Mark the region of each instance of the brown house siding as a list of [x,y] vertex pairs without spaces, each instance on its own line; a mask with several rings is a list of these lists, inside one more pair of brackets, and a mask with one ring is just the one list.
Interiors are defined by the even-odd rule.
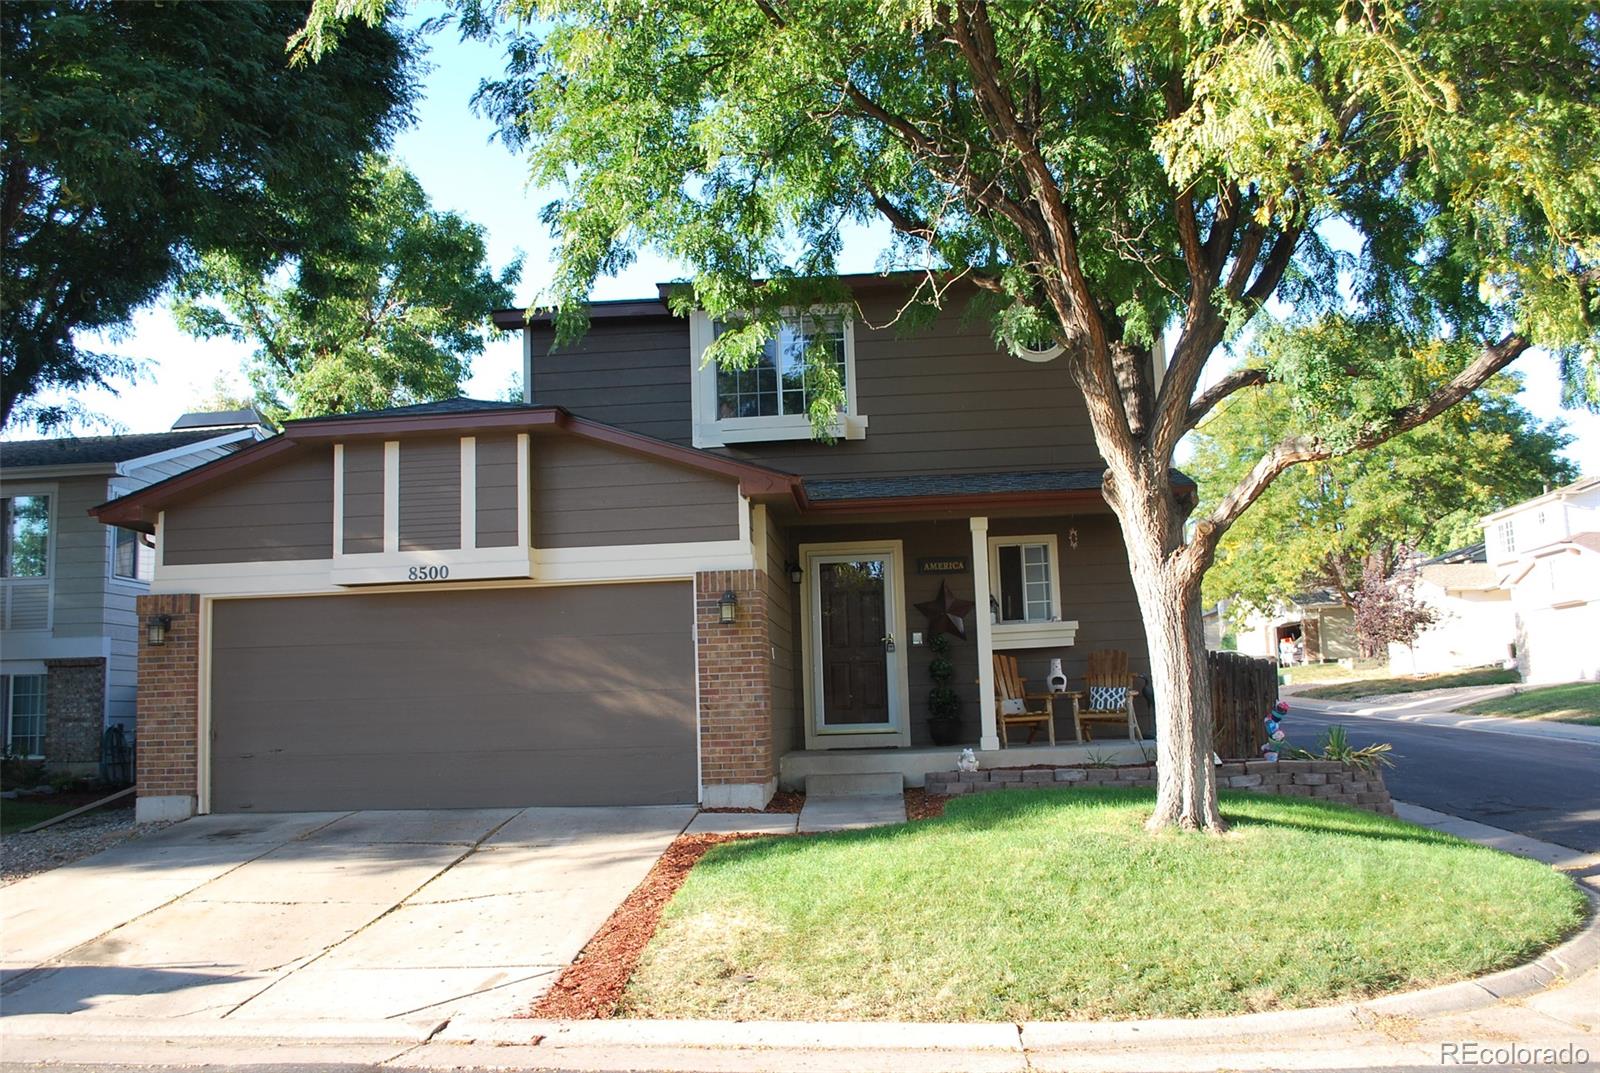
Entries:
[[541,438],[532,444],[532,508],[535,546],[553,548],[727,540],[739,537],[736,482],[576,439]]
[[552,333],[548,328],[532,331],[532,399],[538,405],[561,405],[586,417],[686,446],[691,442],[691,388],[688,321],[682,318],[666,317],[620,324],[596,321],[580,342],[551,353]]
[[332,558],[332,453],[330,448],[314,448],[298,454],[276,467],[167,509],[163,544],[165,565],[181,565]]
[[449,550],[461,548],[460,518],[461,504],[461,450],[459,437],[401,441],[399,455],[399,551]]
[[[858,411],[871,420],[865,439],[828,445],[804,441],[736,445],[721,453],[811,477],[849,477],[936,472],[1026,471],[1100,465],[1083,402],[1061,362],[1031,363],[998,352],[985,318],[968,318],[959,296],[928,325],[911,332],[894,324],[902,298],[880,291],[864,298],[855,326]],[[534,400],[539,403],[564,406],[581,415],[684,445],[692,443],[691,360],[687,319],[594,323],[580,344],[551,353],[548,328],[533,332]]]
[[344,555],[383,552],[383,537],[384,445],[379,442],[346,444],[343,449]]
[[476,444],[476,545],[481,548],[515,546],[518,537],[517,512],[517,438],[513,435],[478,437]]

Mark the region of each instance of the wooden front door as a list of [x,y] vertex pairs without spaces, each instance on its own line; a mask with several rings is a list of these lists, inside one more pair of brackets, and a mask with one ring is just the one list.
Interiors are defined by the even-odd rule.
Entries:
[[899,640],[893,634],[891,561],[886,556],[825,556],[813,560],[814,578],[816,722],[818,732],[880,732],[895,727],[892,663]]

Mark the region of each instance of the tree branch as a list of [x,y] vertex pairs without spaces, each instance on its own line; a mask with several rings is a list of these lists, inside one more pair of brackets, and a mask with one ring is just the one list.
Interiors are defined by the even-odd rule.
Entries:
[[1197,523],[1192,541],[1183,549],[1187,570],[1197,576],[1210,564],[1222,535],[1280,474],[1295,464],[1322,460],[1370,448],[1432,419],[1464,398],[1528,349],[1532,343],[1525,337],[1512,332],[1497,343],[1486,346],[1480,355],[1446,384],[1428,396],[1395,411],[1381,427],[1366,431],[1340,450],[1330,446],[1319,437],[1300,435],[1286,438],[1266,453],[1243,479],[1220,501],[1210,516]]
[[1185,423],[1185,430],[1193,429],[1216,405],[1239,390],[1265,384],[1268,378],[1267,369],[1247,367],[1233,371],[1196,397],[1189,409]]

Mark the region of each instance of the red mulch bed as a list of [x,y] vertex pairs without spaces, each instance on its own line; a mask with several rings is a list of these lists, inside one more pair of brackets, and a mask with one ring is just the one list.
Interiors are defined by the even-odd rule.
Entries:
[[798,814],[802,809],[805,802],[805,794],[801,792],[787,791],[777,791],[764,809],[742,808],[717,808],[703,809],[702,811],[721,814]]
[[[613,1016],[629,979],[658,926],[663,910],[704,854],[716,844],[752,837],[791,837],[735,834],[681,835],[671,844],[644,879],[615,910],[570,966],[565,967],[548,992],[524,1015],[529,1018],[558,1020],[605,1019]],[[905,790],[906,811],[909,820],[924,820],[942,817],[946,798],[929,795],[921,787]],[[744,813],[798,813],[805,800],[802,793],[779,793],[766,809],[717,809],[704,811]]]

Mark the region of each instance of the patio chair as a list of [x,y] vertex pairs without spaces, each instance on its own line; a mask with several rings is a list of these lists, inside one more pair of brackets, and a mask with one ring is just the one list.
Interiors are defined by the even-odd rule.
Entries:
[[1130,741],[1140,741],[1141,737],[1134,709],[1134,699],[1137,677],[1129,671],[1129,654],[1120,650],[1102,650],[1089,653],[1084,677],[1085,691],[1068,693],[1072,703],[1074,724],[1080,741],[1092,740],[1086,732],[1094,723],[1109,723],[1125,726]]
[[[1047,730],[1049,742],[1053,747],[1056,743],[1054,727],[1055,701],[1064,694],[1030,694],[1026,692],[1026,679],[1020,676],[1016,657],[996,653],[993,658],[996,689],[997,721],[1002,748],[1009,747],[1008,727],[1029,725],[1027,743],[1031,744],[1041,725]],[[1043,709],[1029,706],[1044,701]]]

